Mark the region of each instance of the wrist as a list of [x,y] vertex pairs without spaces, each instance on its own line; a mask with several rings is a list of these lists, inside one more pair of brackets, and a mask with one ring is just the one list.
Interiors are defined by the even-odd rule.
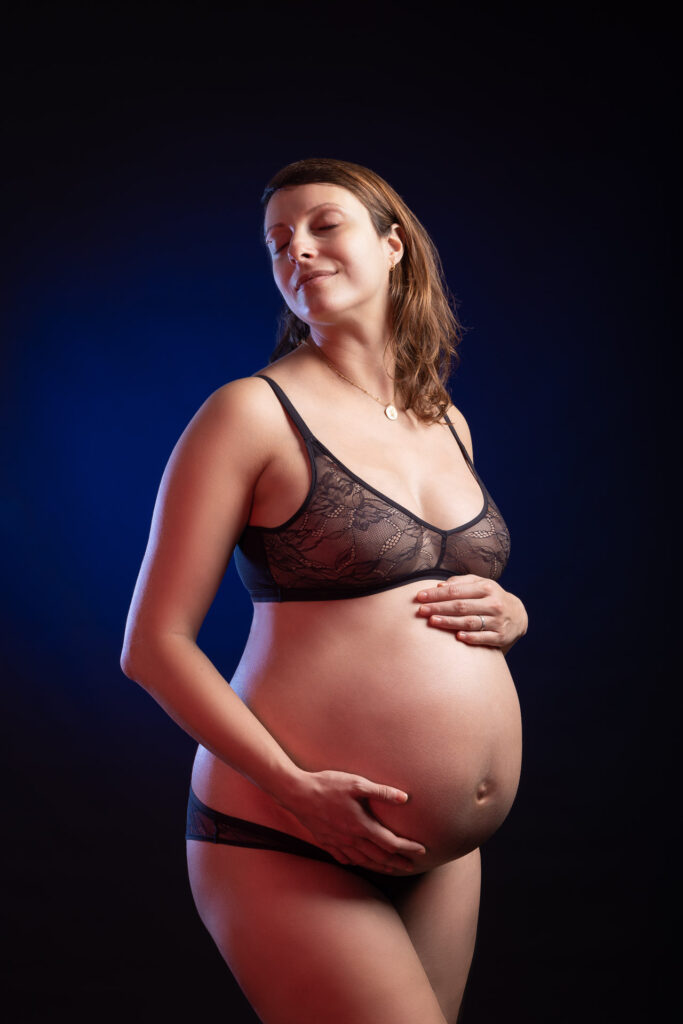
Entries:
[[526,634],[528,627],[528,616],[523,602],[515,595],[509,595],[513,597],[517,607],[517,614],[511,617],[512,620],[515,624],[515,634],[512,640],[500,648],[503,654],[506,655],[512,647],[520,638]]
[[527,633],[528,627],[528,615],[525,607],[521,600],[517,598],[520,610],[520,628],[519,637],[523,636]]
[[278,765],[272,773],[268,781],[268,785],[262,787],[274,801],[284,808],[289,809],[297,803],[297,797],[305,787],[308,773],[299,767],[291,760]]

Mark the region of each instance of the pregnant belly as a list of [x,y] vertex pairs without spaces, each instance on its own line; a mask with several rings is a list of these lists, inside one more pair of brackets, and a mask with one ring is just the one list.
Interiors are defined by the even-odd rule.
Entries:
[[[308,608],[304,622],[301,606],[270,606],[259,629],[256,622],[232,685],[297,764],[309,771],[333,769],[361,775],[373,781],[402,788],[410,795],[405,806],[370,801],[372,813],[395,833],[422,842],[428,849],[427,857],[420,859],[420,871],[458,857],[477,847],[495,831],[508,813],[518,786],[521,758],[521,722],[516,692],[503,655],[494,649],[469,647],[411,615],[396,616],[394,606],[412,599],[403,589],[378,595],[379,614],[368,615],[370,597],[347,603],[332,616],[329,604],[320,619]],[[295,818],[201,747],[192,782],[199,796],[220,809],[313,840]],[[364,602],[362,621],[356,621],[352,606]]]

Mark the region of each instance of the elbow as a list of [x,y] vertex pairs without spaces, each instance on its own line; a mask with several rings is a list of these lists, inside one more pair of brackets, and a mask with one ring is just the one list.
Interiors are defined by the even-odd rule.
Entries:
[[141,675],[141,668],[140,666],[141,656],[146,646],[140,635],[131,631],[126,633],[124,640],[120,657],[120,666],[122,671],[125,676],[135,682],[140,683]]
[[[125,636],[120,658],[120,666],[124,675],[148,690],[148,680],[157,675],[159,663],[168,664],[168,659],[178,656],[174,645],[175,639],[170,633],[132,631]],[[169,646],[169,638],[172,642]]]
[[128,678],[134,681],[137,681],[135,668],[134,668],[130,650],[128,646],[124,644],[120,658],[120,667],[124,675]]
[[125,626],[121,652],[119,662],[121,670],[126,677],[134,681],[137,681],[135,668],[133,662],[134,649],[139,645],[140,632],[130,612],[129,613]]
[[140,624],[129,620],[126,624],[120,657],[120,668],[125,676],[135,682],[140,683],[143,672],[141,664],[147,653],[150,639],[148,630],[140,628]]

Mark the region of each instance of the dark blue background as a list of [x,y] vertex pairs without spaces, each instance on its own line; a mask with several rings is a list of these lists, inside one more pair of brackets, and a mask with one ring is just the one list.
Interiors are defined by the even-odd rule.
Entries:
[[[280,304],[259,238],[261,187],[286,162],[315,154],[367,164],[389,180],[432,233],[468,329],[452,396],[470,421],[477,464],[512,530],[512,559],[503,583],[528,604],[531,631],[509,656],[525,720],[525,762],[518,800],[507,822],[485,848],[480,938],[466,1001],[465,1023],[634,1020],[657,995],[650,910],[661,869],[661,820],[653,802],[667,775],[665,668],[667,584],[677,544],[670,486],[673,188],[676,172],[671,27],[598,12],[488,15],[455,6],[448,26],[435,8],[376,4],[368,10],[305,8],[260,9],[236,21],[212,5],[148,8],[145,19],[37,4],[7,28],[3,93],[6,100],[3,233],[6,241],[2,403],[5,664],[6,854],[12,948],[7,986],[25,1006],[23,1021],[68,1009],[72,1021],[157,1019],[174,1010],[239,1021],[254,1020],[196,914],[187,883],[183,834],[185,802],[195,744],[118,667],[123,628],[163,467],[182,429],[210,391],[267,363]],[[231,566],[199,641],[227,678],[240,655],[251,607]]]

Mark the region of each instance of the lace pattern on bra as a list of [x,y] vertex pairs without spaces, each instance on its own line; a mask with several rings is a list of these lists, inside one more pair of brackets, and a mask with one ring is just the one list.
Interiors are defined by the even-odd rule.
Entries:
[[270,570],[276,584],[282,588],[305,587],[383,586],[395,578],[408,578],[442,568],[452,575],[470,573],[496,579],[501,573],[509,555],[509,537],[500,513],[486,492],[484,509],[474,522],[450,531],[439,530],[389,504],[342,469],[313,440],[309,441],[317,481],[307,506],[288,526],[274,530],[263,530],[262,536]]
[[469,522],[449,530],[434,527],[373,488],[341,463],[312,433],[275,380],[265,377],[305,442],[311,469],[311,482],[308,497],[288,521],[276,527],[246,526],[235,551],[237,567],[254,600],[313,600],[369,594],[395,587],[412,580],[472,574],[497,580],[509,558],[510,540],[506,525],[478,475],[449,418],[445,418],[469,468],[481,488],[484,509]]

